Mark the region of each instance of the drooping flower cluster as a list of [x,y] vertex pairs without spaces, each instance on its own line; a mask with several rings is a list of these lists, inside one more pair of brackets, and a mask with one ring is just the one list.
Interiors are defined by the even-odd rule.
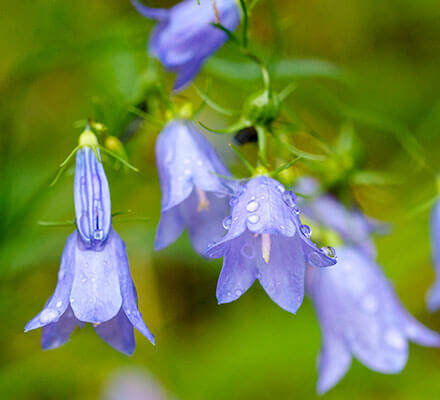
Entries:
[[126,354],[133,353],[135,346],[133,327],[137,329],[154,344],[154,338],[143,321],[137,305],[137,293],[130,272],[125,245],[111,225],[111,203],[107,179],[101,162],[98,149],[94,149],[95,143],[91,131],[82,134],[80,141],[92,142],[93,146],[84,145],[77,153],[74,189],[75,210],[77,230],[68,237],[62,256],[56,289],[41,312],[26,325],[25,332],[42,327],[42,348],[47,349],[56,348],[67,342],[76,326],[82,326],[86,323],[92,323],[97,334],[112,347]]
[[[408,359],[408,340],[421,345],[440,347],[440,335],[426,328],[412,317],[406,310],[397,297],[392,287],[375,261],[374,245],[369,234],[369,230],[352,228],[355,234],[345,240],[345,244],[338,249],[338,266],[330,269],[319,269],[310,264],[307,270],[306,289],[313,302],[321,326],[322,336],[322,347],[319,359],[319,379],[317,389],[319,393],[324,393],[334,386],[345,374],[349,368],[353,355],[370,369],[384,373],[397,373],[403,369]],[[357,210],[348,210],[333,197],[326,195],[312,200],[306,208],[309,217],[316,222],[336,231],[343,238],[347,231],[347,226],[369,227],[370,220]],[[333,217],[324,215],[334,212]]]
[[174,89],[179,90],[185,87],[197,74],[206,59],[219,49],[228,39],[227,34],[211,24],[217,23],[234,32],[240,22],[241,14],[237,0],[216,0],[215,4],[210,0],[185,0],[170,9],[157,9],[145,6],[138,0],[131,0],[135,8],[144,16],[159,21],[150,38],[150,53],[159,59],[166,69],[177,74],[177,78],[174,84]]

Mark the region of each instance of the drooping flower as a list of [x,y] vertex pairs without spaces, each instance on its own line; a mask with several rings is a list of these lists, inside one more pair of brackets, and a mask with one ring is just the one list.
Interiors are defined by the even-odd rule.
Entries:
[[320,269],[308,266],[306,284],[307,292],[313,301],[322,331],[322,347],[319,359],[319,378],[317,389],[319,393],[324,393],[333,387],[348,371],[353,356],[369,368],[382,373],[398,373],[404,368],[408,357],[408,340],[421,345],[440,347],[440,335],[423,326],[409,314],[397,297],[392,286],[384,276],[380,268],[369,255],[353,246],[338,248],[338,264],[336,268]]
[[304,294],[304,283],[306,264],[310,263],[318,267],[330,266],[336,264],[333,249],[329,248],[318,249],[310,239],[311,231],[309,227],[301,223],[294,193],[285,190],[279,182],[266,176],[257,176],[246,182],[231,200],[232,214],[224,222],[229,231],[220,241],[210,247],[207,253],[208,257],[215,258],[225,257],[217,288],[217,298],[220,303],[227,303],[238,299],[253,283],[257,279],[274,302],[287,311],[295,313],[302,303]]
[[157,9],[145,6],[138,0],[131,0],[135,8],[145,17],[157,20],[159,22],[152,34],[150,40],[150,52],[161,61],[167,70],[178,74],[174,86],[175,91],[181,89],[195,77],[206,59],[219,49],[228,39],[227,34],[211,24],[219,23],[231,31],[235,30],[240,23],[241,13],[236,0],[216,0],[215,4],[210,0],[184,0],[169,9]]
[[434,312],[440,308],[440,200],[438,200],[434,206],[432,210],[431,217],[431,242],[433,258],[435,268],[436,276],[436,280],[433,286],[430,288],[428,296],[428,307],[430,311]]
[[204,254],[210,242],[221,237],[225,232],[222,222],[229,212],[228,200],[226,197],[229,192],[220,175],[229,176],[228,170],[214,149],[190,121],[179,119],[168,123],[158,137],[156,144],[156,160],[161,184],[162,200],[161,217],[155,240],[155,249],[159,250],[166,247],[176,240],[187,226],[193,246],[200,254]]
[[374,256],[376,251],[371,235],[374,233],[379,233],[384,232],[387,228],[385,224],[368,217],[355,207],[348,208],[332,195],[321,193],[318,182],[311,178],[305,177],[300,179],[295,187],[296,191],[311,198],[307,199],[299,198],[299,203],[303,214],[314,222],[336,232],[346,243],[354,244],[368,253]]
[[[81,326],[85,323],[92,323],[97,334],[112,347],[126,354],[132,354],[135,347],[133,327],[135,327],[154,344],[154,338],[143,321],[137,305],[137,293],[130,272],[125,245],[111,225],[111,205],[108,183],[102,164],[97,158],[93,149],[86,146],[79,150],[76,157],[76,167],[74,189],[74,194],[77,230],[68,237],[62,256],[56,289],[41,312],[26,325],[25,332],[42,327],[42,349],[57,348],[69,340],[70,335],[76,326]],[[100,157],[97,148],[96,153]]]

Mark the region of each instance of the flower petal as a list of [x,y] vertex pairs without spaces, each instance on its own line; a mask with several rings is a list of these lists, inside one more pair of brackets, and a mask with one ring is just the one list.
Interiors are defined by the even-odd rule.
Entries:
[[288,238],[281,236],[271,236],[271,248],[269,262],[265,261],[260,252],[257,256],[259,273],[258,278],[263,287],[272,300],[282,308],[292,313],[296,312],[302,303],[304,295],[305,272],[306,266],[301,240],[297,234],[294,238]]
[[148,7],[143,4],[138,0],[131,0],[132,3],[136,10],[142,15],[148,18],[159,20],[163,20],[167,18],[168,13],[168,9],[154,8]]
[[115,231],[112,229],[106,242],[100,250],[86,248],[80,239],[77,239],[75,251],[75,272],[70,301],[75,316],[81,321],[93,323],[101,323],[112,319],[118,312],[122,304],[122,300],[118,275],[119,265],[120,261],[116,255],[117,247],[120,240]]
[[156,251],[160,250],[166,247],[178,239],[185,227],[185,221],[181,214],[181,205],[178,205],[166,211],[162,212],[158,228],[157,229],[155,240],[154,247]]
[[41,338],[42,348],[45,350],[53,349],[57,348],[66,343],[69,339],[71,334],[76,326],[80,326],[83,324],[77,319],[76,319],[70,307],[64,312],[64,313],[60,319],[56,322],[51,323],[43,327]]
[[[80,149],[77,153],[74,186],[74,197],[76,221],[76,225],[80,236],[83,241],[93,246],[97,246],[102,244],[106,241],[111,229],[111,202],[108,182],[103,167],[102,162],[98,160],[93,149],[88,147]],[[96,150],[99,158],[99,150]]]
[[430,289],[428,293],[428,308],[432,313],[440,308],[440,199],[434,206],[432,210],[430,223],[431,237],[431,243],[433,259],[436,273],[436,281]]
[[343,340],[334,335],[324,332],[323,345],[319,359],[319,377],[317,385],[317,392],[322,395],[335,386],[344,376],[350,367],[352,357]]
[[99,337],[112,347],[124,354],[129,355],[133,354],[135,347],[135,342],[133,326],[127,318],[122,308],[117,315],[110,320],[101,324],[95,326],[94,328]]
[[228,249],[224,255],[223,267],[218,281],[216,294],[219,304],[228,303],[237,299],[251,287],[257,276],[258,271],[256,267],[256,260],[258,251],[257,242],[253,235],[248,232],[230,243]]
[[61,263],[59,272],[57,285],[54,293],[48,301],[42,311],[27,324],[24,331],[27,332],[58,321],[65,312],[69,304],[69,299],[72,287],[74,274],[75,252],[75,248],[78,236],[76,231],[68,237],[61,259]]
[[156,147],[156,160],[160,179],[162,195],[162,213],[186,200],[191,194],[195,185],[205,192],[212,192],[228,194],[227,190],[222,180],[217,174],[229,176],[229,172],[212,146],[194,126],[191,122],[183,120],[174,120],[169,122],[157,138]]
[[181,206],[181,211],[188,227],[188,229],[192,244],[198,253],[203,255],[206,251],[210,242],[218,240],[224,235],[225,231],[223,225],[223,221],[229,214],[228,198],[219,198],[211,193],[206,193],[207,203],[205,208],[200,207],[200,201],[194,189],[192,194]]
[[123,300],[122,307],[130,323],[146,337],[152,344],[156,343],[154,337],[146,326],[138,309],[137,294],[131,275],[126,251],[125,244],[115,232],[117,239],[118,239],[115,245],[115,256],[118,260],[119,266],[119,273],[120,287]]

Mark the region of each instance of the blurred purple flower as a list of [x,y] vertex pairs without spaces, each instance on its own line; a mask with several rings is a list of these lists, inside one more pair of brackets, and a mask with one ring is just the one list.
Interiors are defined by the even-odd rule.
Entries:
[[154,377],[140,369],[124,369],[118,371],[110,376],[101,400],[165,400],[169,398],[162,388],[162,385]]
[[436,274],[436,280],[434,284],[430,289],[428,295],[428,307],[430,311],[434,312],[440,308],[440,200],[438,200],[434,206],[432,210],[431,219],[431,241],[433,257]]
[[62,255],[58,281],[55,291],[39,314],[26,325],[25,332],[42,327],[42,349],[57,348],[69,340],[70,335],[77,325],[81,326],[87,322],[92,323],[98,335],[112,347],[126,354],[132,354],[135,347],[133,328],[134,326],[154,344],[154,337],[149,331],[143,321],[137,305],[137,293],[130,273],[125,244],[111,226],[111,213],[109,189],[104,170],[91,148],[87,147],[79,150],[77,156],[74,191],[77,230],[69,236]]
[[324,393],[333,387],[345,374],[350,367],[352,355],[372,370],[384,373],[399,373],[408,361],[408,340],[421,345],[440,347],[440,335],[426,328],[411,316],[399,301],[391,285],[384,276],[379,266],[366,254],[355,247],[348,246],[338,249],[338,266],[330,269],[320,269],[309,266],[307,270],[306,289],[314,304],[320,323],[323,337],[321,353],[319,359],[319,378],[317,389],[319,393]]
[[356,208],[348,208],[330,194],[324,194],[320,193],[319,184],[312,178],[306,177],[300,179],[295,187],[295,191],[304,195],[312,197],[309,199],[300,199],[299,204],[304,215],[314,221],[336,232],[346,243],[350,243],[360,247],[370,255],[375,256],[376,250],[371,235],[374,233],[382,233],[388,230],[387,225],[366,216]]
[[180,236],[185,227],[188,227],[190,238],[195,249],[201,254],[205,252],[210,241],[221,238],[225,231],[221,223],[229,212],[228,201],[226,197],[229,192],[219,175],[229,175],[229,172],[214,149],[192,123],[186,120],[174,120],[169,122],[157,138],[156,147],[156,158],[160,179],[162,195],[162,206],[160,223],[156,234],[155,249],[159,250],[171,244]]
[[240,24],[241,14],[237,0],[216,0],[217,12],[215,9],[212,0],[199,0],[200,4],[195,0],[185,0],[169,9],[157,9],[145,6],[138,0],[131,0],[133,5],[143,16],[160,21],[150,37],[150,51],[169,71],[177,73],[177,79],[174,85],[175,90],[181,89],[195,77],[205,60],[215,52],[227,41],[228,37],[226,33],[211,25],[217,21],[232,32]]
[[207,255],[212,258],[225,257],[217,288],[217,298],[220,303],[227,303],[238,299],[253,283],[257,278],[271,299],[284,309],[294,314],[302,303],[304,295],[304,283],[306,264],[308,262],[318,267],[332,266],[336,263],[332,248],[319,249],[309,238],[312,232],[309,227],[301,224],[294,194],[288,191],[277,181],[265,176],[260,176],[251,179],[242,186],[231,201],[232,213],[224,222],[229,231],[220,241],[209,248]]

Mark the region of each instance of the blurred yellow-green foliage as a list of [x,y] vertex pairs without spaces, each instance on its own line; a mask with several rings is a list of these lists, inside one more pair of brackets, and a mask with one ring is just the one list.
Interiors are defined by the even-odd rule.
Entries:
[[[206,262],[193,252],[186,236],[164,251],[154,254],[152,244],[160,206],[160,194],[154,160],[154,141],[159,129],[147,122],[126,149],[131,161],[142,171],[138,174],[107,168],[112,194],[113,211],[134,210],[136,216],[151,217],[151,221],[115,222],[115,227],[126,242],[144,319],[158,339],[156,348],[138,334],[136,353],[130,358],[120,355],[99,339],[90,326],[74,332],[69,343],[57,350],[42,352],[39,341],[40,331],[23,334],[24,324],[38,313],[55,286],[60,255],[71,228],[49,228],[36,225],[38,220],[69,220],[73,217],[72,172],[66,174],[54,188],[47,187],[59,164],[75,145],[79,131],[74,122],[96,115],[98,107],[112,135],[119,135],[127,123],[128,107],[139,98],[140,83],[157,76],[145,50],[152,23],[137,15],[128,0],[0,0],[0,399],[98,399],[109,376],[118,368],[129,365],[149,370],[173,397],[183,400],[294,399],[315,398],[316,360],[320,344],[319,328],[310,304],[307,300],[295,317],[280,309],[255,285],[240,301],[218,307],[214,290],[222,261]],[[293,109],[332,146],[346,117],[337,105],[344,104],[354,113],[370,116],[354,123],[368,170],[387,172],[398,178],[398,184],[387,186],[357,186],[353,192],[368,214],[394,223],[389,235],[377,239],[379,259],[404,304],[423,323],[440,331],[440,314],[428,315],[425,306],[425,293],[433,279],[430,253],[427,211],[411,216],[411,211],[435,193],[434,181],[402,148],[395,136],[409,131],[421,142],[425,163],[440,171],[440,4],[439,0],[260,0],[251,19],[251,39],[256,50],[270,59],[275,42],[283,45],[285,59],[323,60],[315,74],[288,61],[279,70],[278,88],[297,78],[298,87],[285,108],[286,115]],[[355,360],[345,379],[325,397],[332,399],[431,399],[440,398],[440,351],[411,345],[409,363],[401,375],[387,376],[370,371]],[[214,79],[210,94],[220,103],[237,108],[248,94],[259,87],[252,70],[229,44],[208,63],[198,81],[202,86],[209,75]],[[204,121],[214,127],[227,123],[210,110],[203,113]],[[183,94],[198,102],[192,88]],[[223,149],[224,155],[234,167],[236,160]],[[279,32],[274,34],[273,19],[278,22]],[[149,3],[162,6],[172,3],[157,1]],[[212,139],[225,148],[223,139]],[[303,144],[313,151],[313,146],[305,140]],[[269,6],[277,11],[270,18]]]

